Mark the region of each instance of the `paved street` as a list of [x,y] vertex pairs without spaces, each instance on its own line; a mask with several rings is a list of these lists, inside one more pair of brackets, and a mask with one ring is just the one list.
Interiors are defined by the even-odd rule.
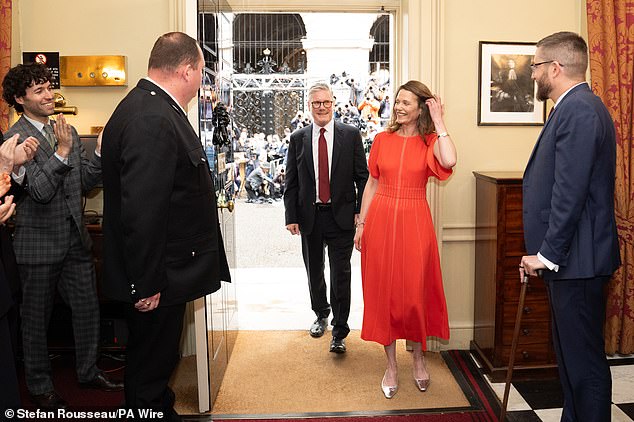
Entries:
[[[283,201],[270,204],[257,204],[245,203],[245,199],[239,199],[235,206],[236,232],[237,268],[235,276],[237,290],[239,327],[244,330],[271,329],[308,329],[315,317],[311,310],[306,275],[301,255],[301,241],[299,236],[293,236],[285,229]],[[352,303],[349,324],[352,329],[360,328],[362,316],[362,299],[360,265],[360,255],[355,249],[352,259]]]

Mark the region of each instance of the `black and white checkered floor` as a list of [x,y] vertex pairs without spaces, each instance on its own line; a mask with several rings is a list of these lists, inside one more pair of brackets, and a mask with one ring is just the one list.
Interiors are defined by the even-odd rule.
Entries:
[[[511,387],[507,409],[508,413],[507,420],[517,422],[559,422],[561,417],[563,398],[558,378],[548,380],[514,382]],[[613,385],[612,390],[612,422],[629,422],[634,421],[634,356],[609,358]],[[504,383],[492,383],[484,376],[492,389],[501,401],[504,393]],[[478,366],[477,360],[473,359]]]

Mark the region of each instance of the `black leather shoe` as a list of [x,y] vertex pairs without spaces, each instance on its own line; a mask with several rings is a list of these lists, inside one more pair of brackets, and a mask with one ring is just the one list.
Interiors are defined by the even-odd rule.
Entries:
[[31,395],[31,399],[37,408],[42,409],[48,410],[61,409],[66,409],[68,406],[67,402],[65,401],[53,390],[43,394],[37,395]]
[[328,323],[328,318],[317,318],[311,326],[309,331],[311,336],[316,338],[319,337],[323,336],[326,330]]
[[333,337],[330,344],[330,352],[341,354],[346,352],[345,338],[338,338],[333,336]]
[[123,382],[119,381],[115,381],[111,379],[103,372],[99,372],[94,379],[88,382],[80,383],[80,387],[83,388],[97,389],[110,392],[115,391],[119,391],[123,390],[124,386]]

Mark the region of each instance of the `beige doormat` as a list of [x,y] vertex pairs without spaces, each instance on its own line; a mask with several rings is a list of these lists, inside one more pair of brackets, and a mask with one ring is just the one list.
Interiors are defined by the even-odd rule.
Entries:
[[[397,347],[397,357],[399,365],[399,391],[391,401],[384,398],[379,386],[387,363],[382,345],[360,340],[360,331],[354,329],[346,340],[348,352],[341,355],[329,353],[330,332],[318,339],[311,338],[307,331],[240,331],[217,398],[211,413],[216,417],[224,415],[260,415],[304,413],[367,412],[394,410],[423,409],[466,407],[470,405],[439,353],[426,352],[426,362],[432,380],[429,389],[424,393],[417,390],[412,377],[412,355],[405,350],[405,341],[399,341]],[[177,397],[176,410],[181,414],[198,414],[195,369],[188,365],[180,365],[173,384]]]

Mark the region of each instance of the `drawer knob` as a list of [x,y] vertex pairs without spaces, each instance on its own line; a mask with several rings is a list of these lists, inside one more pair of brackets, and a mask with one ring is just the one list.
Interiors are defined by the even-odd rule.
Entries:
[[529,353],[526,351],[522,351],[522,355],[523,359],[527,360],[528,358],[529,360]]
[[529,306],[525,306],[523,310],[524,314],[530,314],[532,312],[532,308]]
[[524,328],[522,331],[523,335],[526,336],[530,335],[530,330],[528,328]]

